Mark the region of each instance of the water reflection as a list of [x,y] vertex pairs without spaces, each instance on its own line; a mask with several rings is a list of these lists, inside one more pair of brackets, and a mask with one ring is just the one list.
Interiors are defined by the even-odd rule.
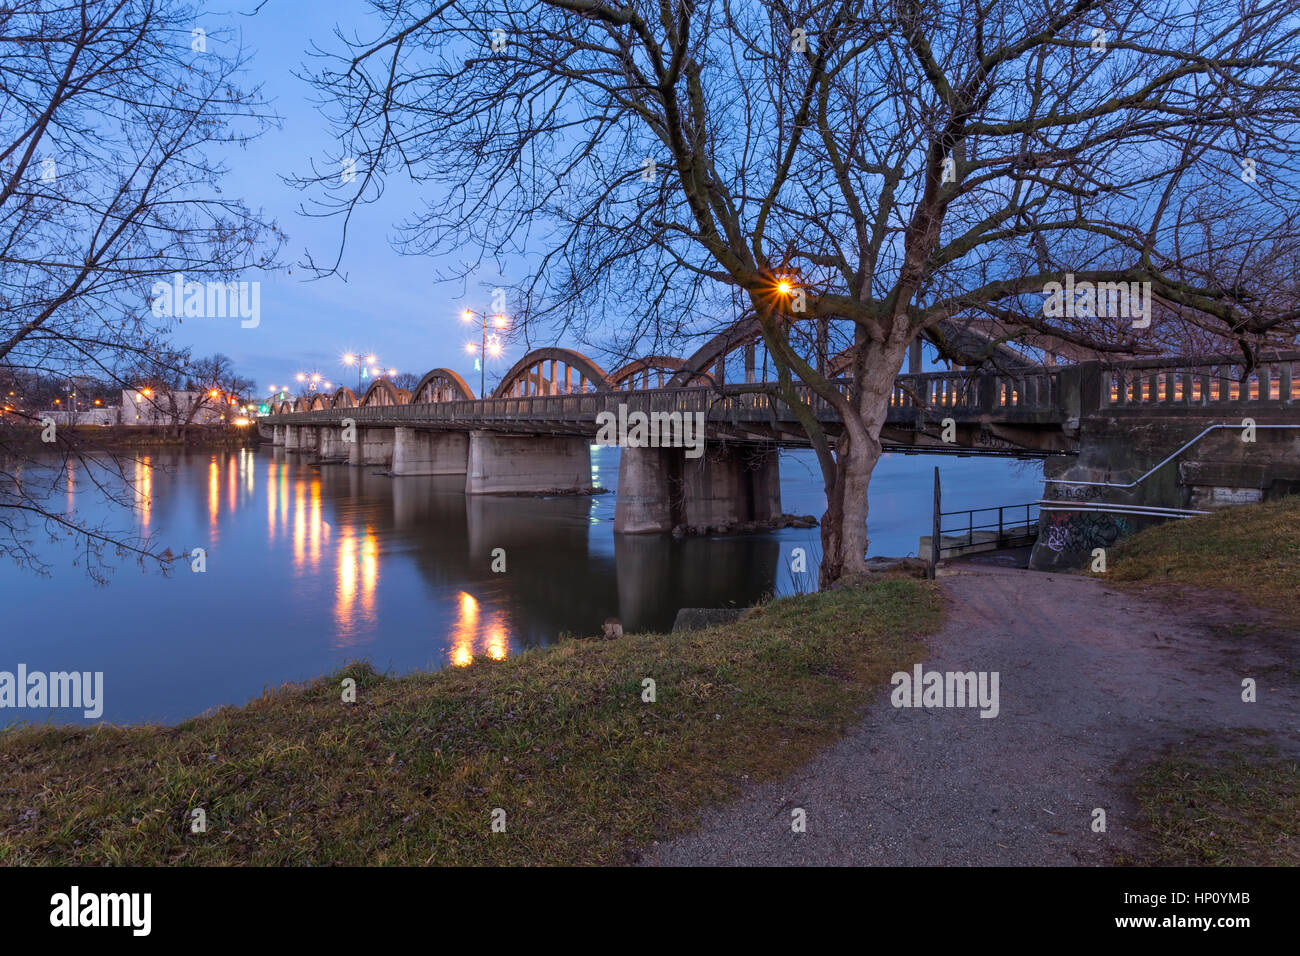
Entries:
[[334,620],[336,631],[335,647],[352,647],[375,638],[376,608],[376,589],[379,572],[379,547],[377,539],[368,529],[359,539],[350,527],[343,527],[337,554],[337,576],[334,611]]
[[153,477],[151,458],[147,455],[135,458],[132,484],[137,516],[143,529],[148,529],[152,513]]
[[[678,541],[666,536],[616,536],[611,532],[615,497],[544,499],[464,495],[464,477],[387,477],[376,469],[315,465],[268,447],[213,453],[155,453],[138,457],[126,474],[133,483],[135,520],[165,544],[208,547],[207,574],[144,575],[119,572],[107,588],[94,588],[71,564],[73,547],[55,575],[37,582],[22,574],[0,575],[0,596],[12,618],[0,639],[0,658],[48,669],[104,670],[110,685],[105,720],[181,720],[216,705],[245,702],[268,686],[316,677],[360,656],[394,672],[467,664],[476,658],[504,659],[524,648],[551,643],[562,633],[595,635],[606,617],[618,616],[628,630],[669,631],[679,607],[745,605],[788,585],[782,552],[815,541],[816,531]],[[898,513],[902,535],[887,543],[898,554],[914,547],[928,508],[932,465],[922,459],[913,473],[881,476],[876,513]],[[121,520],[74,464],[57,496],[89,522]],[[1028,476],[1021,491],[1003,468],[991,469],[986,498],[969,502],[977,507],[1039,492],[1037,476]],[[798,466],[787,469],[789,499],[820,493],[814,479],[801,479]],[[617,475],[617,458],[603,449],[593,462],[603,476]],[[493,571],[493,553],[504,552],[505,571]],[[812,502],[788,504],[788,510],[814,511]],[[152,626],[138,626],[144,612]]]
[[509,640],[504,610],[497,608],[492,610],[485,623],[480,624],[480,604],[470,593],[462,591],[457,595],[459,612],[453,627],[447,658],[453,666],[468,666],[476,655],[484,655],[495,660],[504,660],[508,654]]

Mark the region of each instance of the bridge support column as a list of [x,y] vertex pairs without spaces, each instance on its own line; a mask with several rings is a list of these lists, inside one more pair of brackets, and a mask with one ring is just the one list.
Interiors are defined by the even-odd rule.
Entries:
[[358,466],[367,465],[388,465],[393,461],[395,429],[390,427],[363,427],[359,424],[356,428],[356,441],[347,445],[349,460],[349,464]]
[[395,427],[391,471],[393,475],[454,475],[467,474],[469,437],[465,432],[438,432],[420,431],[411,427]]
[[686,458],[684,449],[662,448],[626,448],[622,449],[614,529],[616,533],[636,534],[669,532],[680,525],[702,530],[706,529],[725,530],[746,523],[764,524],[782,517],[779,481],[779,451],[774,448],[713,444],[700,458]]
[[299,431],[299,450],[303,452],[316,452],[319,446],[319,438],[320,428],[317,426],[300,426]]
[[284,425],[284,446],[287,451],[299,451],[301,448],[301,434],[302,426],[290,425]]
[[282,447],[285,443],[285,431],[287,426],[281,425],[272,425],[273,445]]
[[351,445],[343,441],[343,428],[336,426],[320,426],[319,433],[318,454],[323,459],[342,459],[349,458]]
[[568,493],[586,491],[592,487],[589,438],[583,437],[557,436],[519,436],[472,430],[469,434],[466,494],[513,494]]

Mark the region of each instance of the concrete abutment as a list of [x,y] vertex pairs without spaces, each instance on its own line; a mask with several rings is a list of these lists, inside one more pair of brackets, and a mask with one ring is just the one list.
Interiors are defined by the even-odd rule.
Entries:
[[[1044,460],[1044,492],[1037,539],[1030,558],[1030,567],[1037,570],[1070,570],[1091,568],[1094,549],[1104,549],[1148,526],[1186,514],[1266,501],[1300,491],[1300,428],[1293,415],[1259,419],[1252,435],[1241,418],[1221,420],[1210,432],[1205,418],[1096,419],[1083,422],[1079,456]],[[1142,476],[1189,443],[1194,443],[1146,477]]]

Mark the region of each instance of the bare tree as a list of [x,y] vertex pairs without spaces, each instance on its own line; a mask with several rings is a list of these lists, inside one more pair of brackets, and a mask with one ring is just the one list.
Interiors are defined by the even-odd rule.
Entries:
[[[0,7],[0,362],[17,382],[29,371],[65,376],[84,372],[129,387],[128,374],[142,364],[165,368],[178,354],[166,342],[181,313],[158,308],[157,288],[183,275],[185,281],[229,281],[245,271],[272,268],[282,234],[241,202],[221,195],[221,149],[245,143],[273,122],[256,89],[245,89],[238,80],[246,58],[232,35],[207,31],[196,7],[175,0],[6,0]],[[87,523],[46,500],[51,487],[33,476],[59,472],[48,451],[80,457],[66,437],[34,454],[31,434],[0,434],[0,553],[31,567],[43,568],[32,537],[39,526],[60,539],[69,533],[82,543],[93,574],[108,552],[158,559],[147,540]],[[121,459],[82,458],[78,465],[116,501],[129,506],[131,474]],[[31,422],[33,403],[17,395],[14,403]]]
[[[823,526],[822,583],[865,568],[868,491],[895,377],[918,334],[937,342],[943,355],[965,365],[978,359],[941,331],[956,326],[1061,343],[1099,355],[1157,352],[1179,346],[1196,329],[1247,352],[1296,337],[1296,274],[1277,265],[1300,261],[1296,125],[1300,115],[1300,0],[1206,4],[1089,0],[803,0],[746,3],[729,0],[543,0],[523,6],[483,2],[425,4],[371,0],[383,23],[377,40],[336,37],[343,49],[325,57],[313,79],[338,109],[339,155],[299,182],[315,189],[320,213],[344,215],[377,196],[387,176],[406,174],[432,190],[425,209],[403,225],[401,248],[416,254],[478,250],[455,277],[521,253],[530,258],[513,310],[526,327],[617,339],[616,351],[648,354],[744,313],[756,318],[777,379],[776,392],[797,413],[819,457],[828,500]],[[1150,283],[1156,320],[1146,329],[1114,314],[1052,314],[1043,295],[1053,283]],[[809,328],[839,328],[851,384],[845,390],[827,375]],[[838,412],[843,429],[829,435],[795,389],[801,381]],[[353,164],[355,180],[336,175],[340,161]]]

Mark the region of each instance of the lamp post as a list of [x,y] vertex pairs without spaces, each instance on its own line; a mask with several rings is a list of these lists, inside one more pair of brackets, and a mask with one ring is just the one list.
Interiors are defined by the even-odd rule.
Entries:
[[[481,321],[481,339],[479,347],[480,390],[479,397],[484,397],[486,356],[490,353],[495,357],[500,355],[502,346],[499,337],[495,333],[490,340],[487,335],[487,329],[489,316],[485,313],[480,313],[470,309],[465,309],[462,313],[462,320],[469,323],[477,316]],[[507,325],[507,320],[504,314],[497,314],[492,317],[494,328],[505,329]],[[474,349],[472,342],[467,344],[467,352],[473,355]]]
[[378,377],[377,358],[373,354],[365,356],[364,359],[352,353],[346,353],[342,358],[343,365],[356,367],[357,371],[356,392],[360,395],[362,378],[367,376]]

